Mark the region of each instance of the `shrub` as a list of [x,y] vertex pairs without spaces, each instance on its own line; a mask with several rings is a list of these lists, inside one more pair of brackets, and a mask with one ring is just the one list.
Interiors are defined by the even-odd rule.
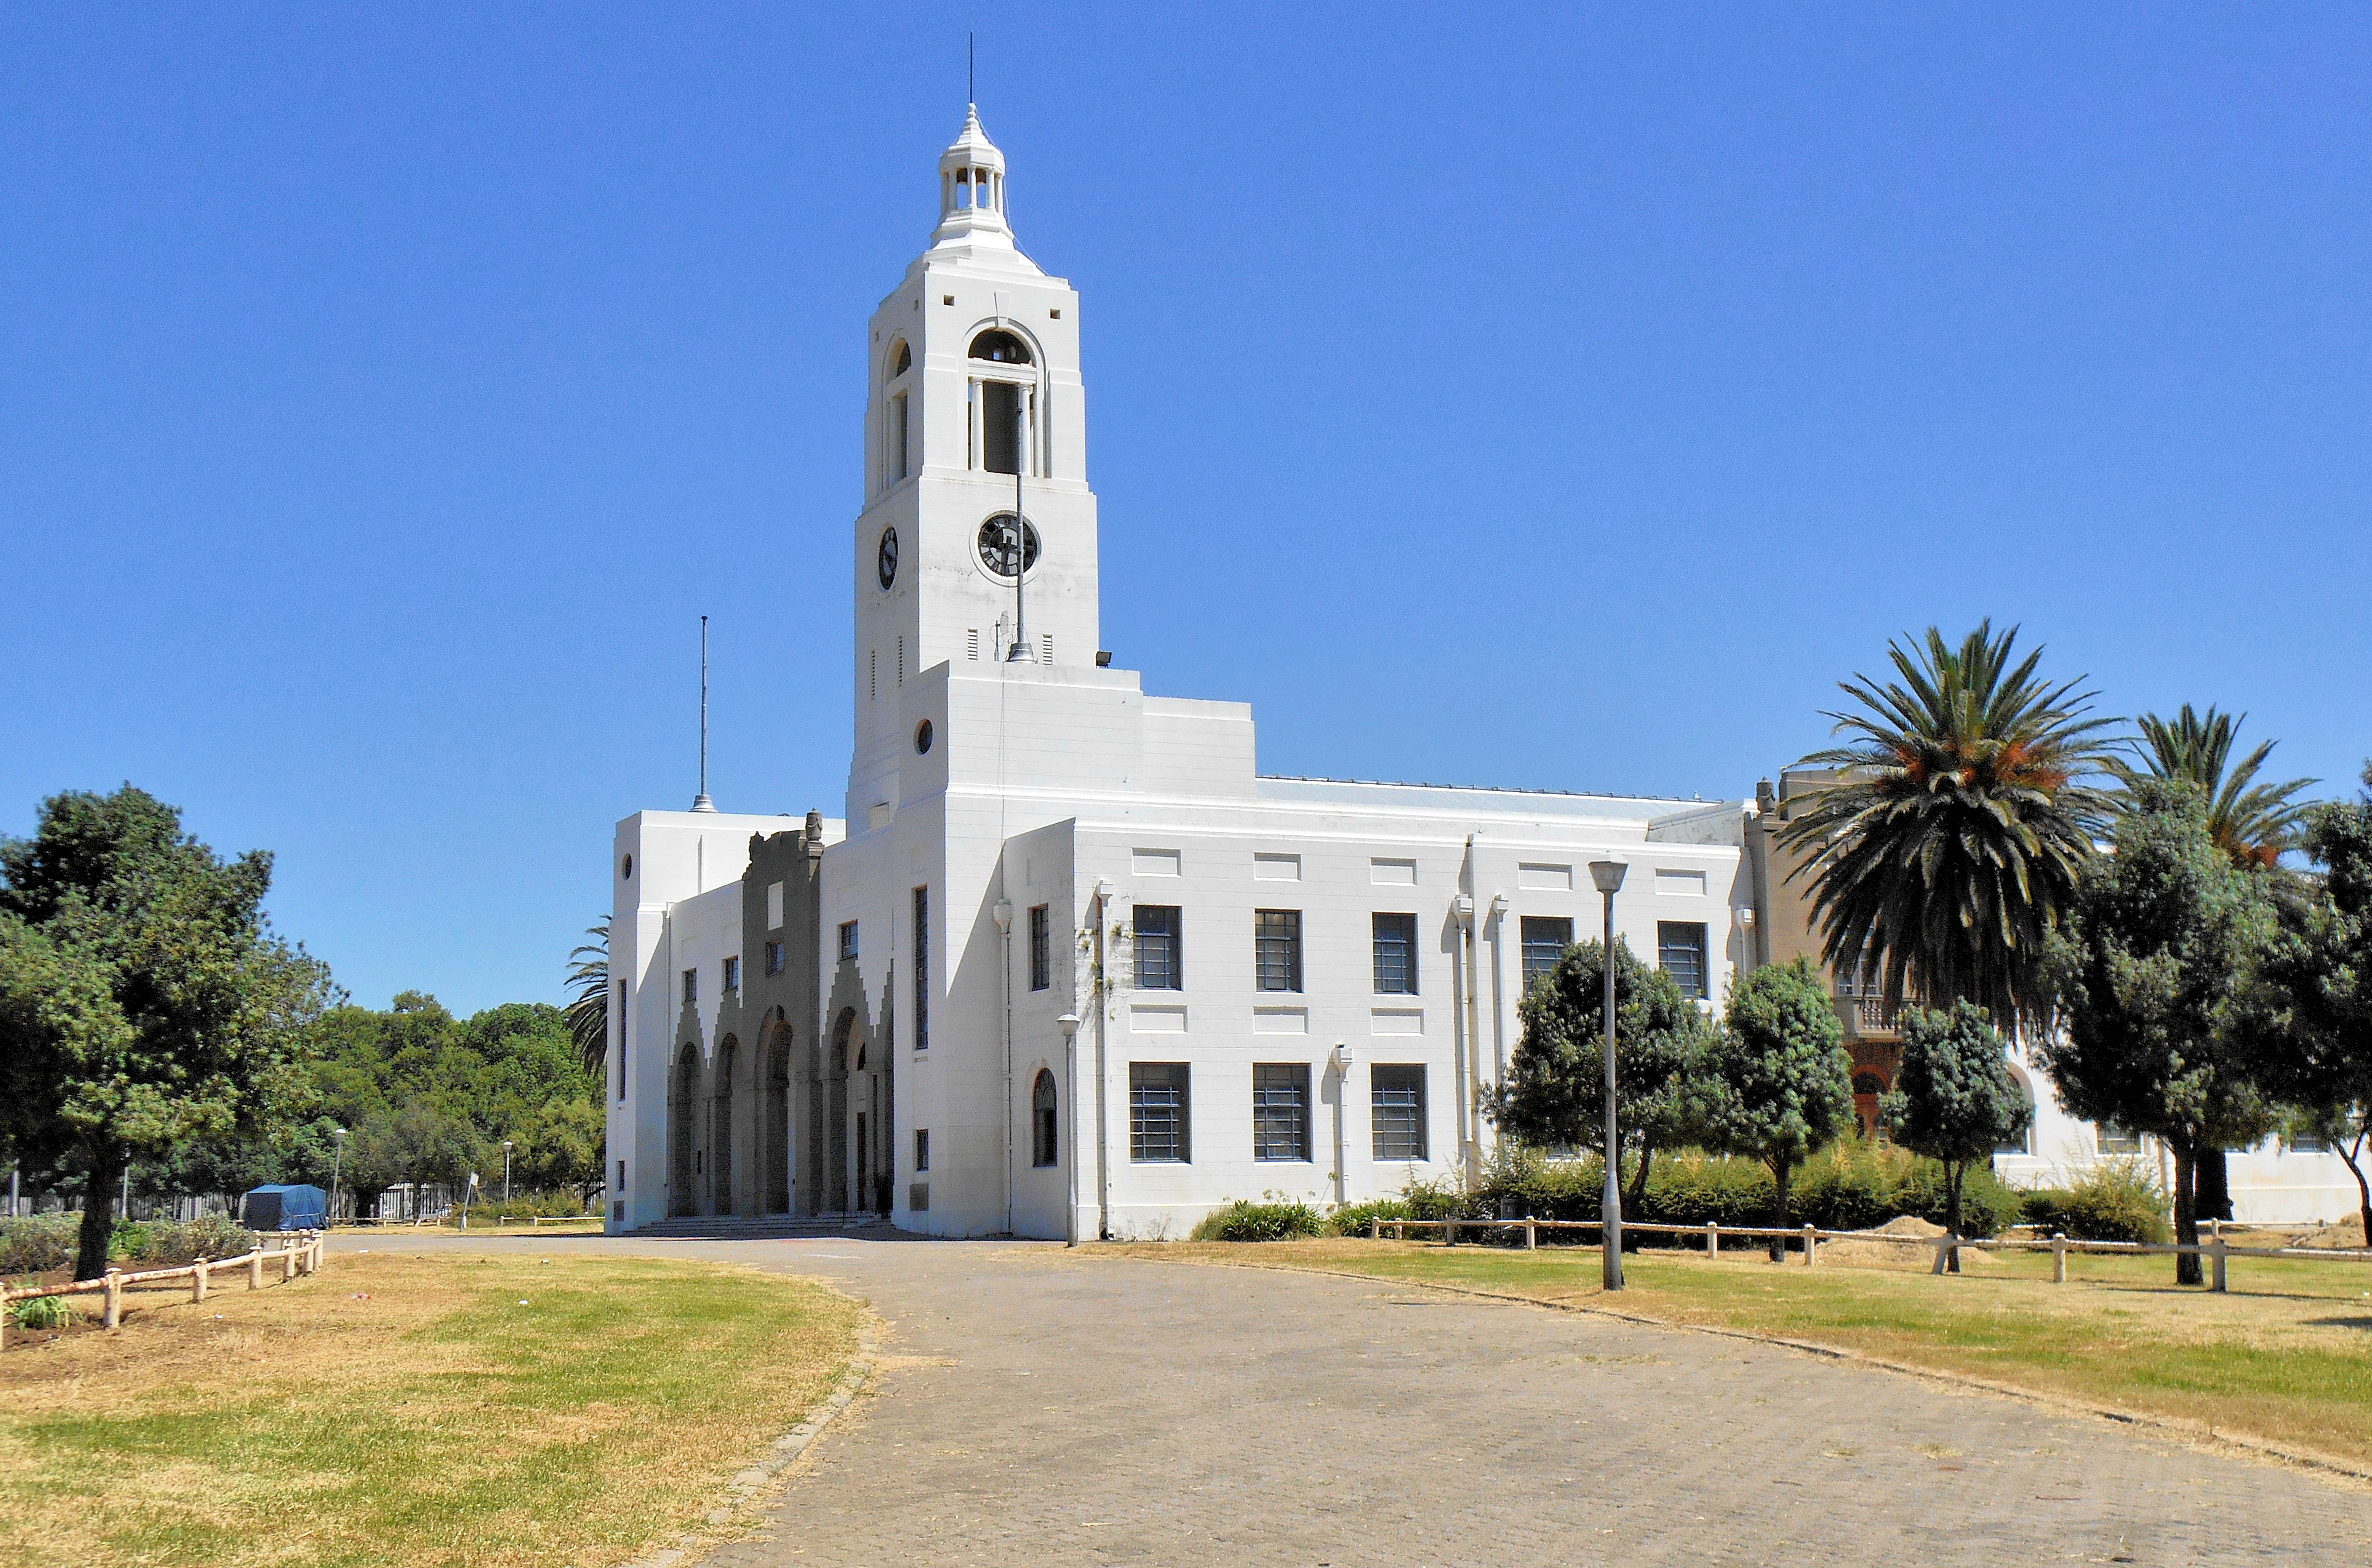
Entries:
[[[246,1255],[257,1245],[255,1235],[227,1215],[206,1215],[189,1222],[152,1221],[142,1226],[135,1244],[123,1248],[134,1262],[157,1268],[194,1262],[200,1256],[217,1260]],[[118,1239],[122,1243],[125,1227],[119,1227]]]
[[1239,1201],[1205,1217],[1192,1229],[1192,1239],[1198,1241],[1262,1242],[1320,1236],[1325,1224],[1315,1209],[1303,1202],[1255,1202]]
[[1327,1228],[1334,1236],[1365,1237],[1371,1220],[1389,1220],[1418,1217],[1405,1199],[1380,1199],[1336,1207],[1327,1217]]
[[2136,1160],[2103,1160],[2091,1167],[2072,1188],[2035,1190],[2022,1194],[2025,1221],[2044,1231],[2061,1231],[2073,1237],[2096,1240],[2164,1243],[2170,1237],[2165,1212],[2168,1201],[2154,1174]]
[[0,1220],[0,1276],[37,1273],[70,1265],[76,1257],[81,1216],[78,1213],[56,1212]]
[[65,1299],[57,1295],[25,1299],[9,1304],[10,1318],[16,1327],[31,1330],[53,1330],[66,1328],[69,1318],[69,1309]]

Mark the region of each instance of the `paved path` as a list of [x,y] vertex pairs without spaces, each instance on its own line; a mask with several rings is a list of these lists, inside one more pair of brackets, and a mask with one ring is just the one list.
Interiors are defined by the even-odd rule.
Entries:
[[880,1241],[536,1240],[442,1244],[725,1258],[823,1277],[870,1300],[889,1323],[878,1376],[773,1508],[771,1528],[715,1556],[733,1567],[924,1564],[1687,1564],[2362,1563],[2372,1546],[2372,1494],[2271,1465],[2191,1450],[2112,1425],[1739,1342],[1349,1279],[1081,1256],[1044,1246]]

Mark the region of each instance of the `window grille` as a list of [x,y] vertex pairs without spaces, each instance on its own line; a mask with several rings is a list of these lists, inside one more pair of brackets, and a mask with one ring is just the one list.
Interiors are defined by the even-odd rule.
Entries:
[[1141,990],[1182,990],[1182,951],[1181,912],[1179,907],[1137,905],[1134,916],[1135,986]]
[[1709,998],[1707,925],[1701,923],[1659,922],[1657,925],[1658,966],[1673,976],[1685,995],[1701,1000]]
[[1523,968],[1522,983],[1525,991],[1552,971],[1566,948],[1573,945],[1573,922],[1570,918],[1526,916],[1518,920]]
[[930,1134],[928,1129],[917,1129],[914,1133],[914,1169],[917,1174],[927,1173],[930,1169]]
[[1052,1071],[1041,1069],[1035,1076],[1032,1093],[1032,1167],[1049,1167],[1058,1164],[1056,1084]]
[[1412,913],[1378,913],[1372,915],[1374,991],[1380,994],[1417,994],[1418,989],[1416,957],[1416,917]]
[[1308,1162],[1312,1156],[1308,1109],[1310,1070],[1307,1063],[1280,1064],[1255,1064],[1253,1071],[1253,1156],[1259,1161]]
[[1184,1063],[1132,1063],[1130,1068],[1131,1159],[1141,1162],[1191,1163],[1190,1067]]
[[1427,1159],[1425,1070],[1423,1064],[1378,1064],[1371,1066],[1372,1129],[1373,1157],[1378,1161],[1422,1161]]
[[1303,991],[1302,923],[1300,911],[1256,910],[1255,914],[1256,988],[1262,992],[1299,992]]
[[1029,989],[1034,992],[1049,990],[1051,984],[1051,954],[1052,948],[1050,910],[1048,905],[1041,904],[1029,909]]
[[966,636],[967,660],[977,661],[980,656],[980,636],[979,628],[967,628]]
[[697,969],[693,968],[682,970],[682,998],[684,1005],[690,1005],[697,1003]]
[[738,990],[740,977],[739,973],[740,962],[738,957],[728,957],[722,961],[722,989],[728,992]]
[[912,895],[913,1002],[914,1012],[914,1050],[927,1050],[929,1042],[928,1029],[930,988],[929,939],[930,924],[929,898],[926,887],[915,887]]

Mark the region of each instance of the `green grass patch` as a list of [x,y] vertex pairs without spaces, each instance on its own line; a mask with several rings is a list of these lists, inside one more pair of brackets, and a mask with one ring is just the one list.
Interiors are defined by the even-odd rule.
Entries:
[[334,1254],[321,1274],[257,1293],[225,1291],[203,1305],[139,1305],[118,1335],[81,1334],[0,1356],[0,1503],[25,1559],[212,1565],[286,1562],[489,1565],[616,1562],[703,1518],[725,1481],[825,1392],[853,1350],[860,1309],[814,1284],[721,1265],[666,1260],[420,1258]]
[[2170,1258],[2070,1257],[2070,1283],[2052,1285],[2048,1255],[1973,1256],[1964,1276],[1935,1278],[1915,1265],[1929,1254],[1911,1248],[1900,1266],[1843,1266],[1823,1249],[1823,1267],[1804,1268],[1799,1253],[1779,1266],[1760,1258],[1646,1252],[1625,1258],[1627,1290],[1611,1299],[1600,1290],[1596,1248],[1521,1250],[1322,1239],[1252,1247],[1177,1245],[1125,1249],[1145,1257],[1317,1268],[1384,1279],[1447,1284],[1809,1342],[2048,1394],[2185,1420],[2360,1463],[2372,1462],[2372,1264],[2235,1259],[2228,1295],[2173,1286]]

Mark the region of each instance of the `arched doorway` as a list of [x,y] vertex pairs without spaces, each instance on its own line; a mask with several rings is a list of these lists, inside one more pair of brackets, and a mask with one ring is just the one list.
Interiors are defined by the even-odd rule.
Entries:
[[762,1129],[761,1135],[763,1188],[762,1211],[769,1214],[792,1212],[789,1146],[790,1082],[793,1042],[792,1031],[786,1024],[777,1024],[767,1053]]
[[738,1208],[734,1179],[734,1148],[735,1095],[738,1063],[738,1040],[728,1033],[717,1047],[713,1102],[712,1164],[714,1213],[722,1215],[735,1214]]
[[677,1068],[671,1078],[670,1177],[669,1212],[671,1216],[689,1216],[697,1213],[695,1198],[695,1151],[698,1126],[696,1098],[699,1084],[699,1063],[696,1047],[688,1042],[681,1049]]
[[1035,1076],[1031,1098],[1032,1167],[1038,1168],[1055,1167],[1059,1162],[1059,1150],[1056,1082],[1051,1070],[1041,1069]]
[[826,1157],[829,1207],[833,1212],[845,1213],[850,1209],[849,1134],[849,1078],[854,1066],[854,1052],[860,1048],[855,1039],[856,1019],[855,1008],[844,1008],[835,1024],[831,1048],[828,1054],[827,1070],[829,1074]]

